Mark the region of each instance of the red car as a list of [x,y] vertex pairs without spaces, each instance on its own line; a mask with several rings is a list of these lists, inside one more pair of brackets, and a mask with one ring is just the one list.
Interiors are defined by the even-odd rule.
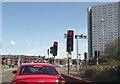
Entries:
[[55,66],[51,64],[41,63],[26,63],[24,64],[23,64],[19,67],[17,71],[13,71],[14,74],[16,74],[12,81],[12,84],[65,84],[65,80],[64,79],[59,72],[55,67]]

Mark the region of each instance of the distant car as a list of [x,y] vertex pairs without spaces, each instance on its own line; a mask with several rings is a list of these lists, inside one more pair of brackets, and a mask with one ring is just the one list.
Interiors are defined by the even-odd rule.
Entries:
[[6,66],[10,67],[14,67],[16,65],[12,64],[9,64]]
[[16,74],[12,81],[12,84],[65,84],[65,80],[64,79],[54,65],[45,63],[27,63],[23,64],[19,67],[17,71],[14,71],[11,73]]

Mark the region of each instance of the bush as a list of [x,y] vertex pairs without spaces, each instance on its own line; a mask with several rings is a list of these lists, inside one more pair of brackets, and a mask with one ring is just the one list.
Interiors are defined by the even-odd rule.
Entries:
[[97,70],[93,69],[87,69],[86,71],[85,69],[84,76],[88,78],[92,78],[93,74],[96,74]]
[[118,71],[117,67],[113,68],[106,69],[100,72],[98,72],[95,74],[94,75],[92,79],[94,80],[92,81],[99,82],[117,82],[118,80]]
[[81,69],[80,70],[85,72],[81,74],[86,78],[89,78],[95,82],[118,82],[119,79],[120,81],[120,79],[117,78],[120,78],[119,76],[120,72],[119,73],[120,69],[120,64],[119,64],[116,62],[117,63],[113,62],[111,63],[113,64],[107,65],[93,66],[89,66],[81,67]]

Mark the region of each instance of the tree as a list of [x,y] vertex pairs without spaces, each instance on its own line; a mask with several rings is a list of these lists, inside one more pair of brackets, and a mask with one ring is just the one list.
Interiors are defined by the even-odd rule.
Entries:
[[96,58],[91,58],[93,59],[89,59],[88,65],[96,65]]
[[120,60],[120,37],[118,37],[114,42],[110,42],[106,44],[105,51],[104,50],[105,56],[101,56],[100,58],[105,60],[105,59],[109,61],[112,60]]

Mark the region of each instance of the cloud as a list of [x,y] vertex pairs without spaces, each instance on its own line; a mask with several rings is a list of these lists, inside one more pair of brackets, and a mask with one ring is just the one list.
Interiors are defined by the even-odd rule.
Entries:
[[32,43],[36,45],[40,43],[37,42]]
[[15,45],[17,43],[15,41],[11,40],[10,43],[11,45]]

